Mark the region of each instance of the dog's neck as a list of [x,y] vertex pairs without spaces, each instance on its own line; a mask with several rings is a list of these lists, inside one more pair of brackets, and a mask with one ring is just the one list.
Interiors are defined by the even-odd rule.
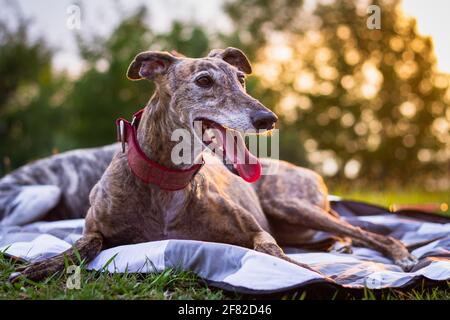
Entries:
[[[175,164],[172,160],[171,154],[174,147],[180,141],[171,141],[171,137],[174,130],[182,128],[187,129],[185,124],[181,121],[180,116],[171,106],[171,97],[157,88],[153,96],[147,105],[141,119],[137,132],[138,143],[145,154],[154,161],[166,167],[171,168],[183,169],[192,166],[192,164]],[[193,146],[191,152],[194,152]]]
[[[157,89],[147,105],[143,113],[137,131],[137,140],[142,150],[146,156],[159,164],[168,168],[179,169],[183,169],[191,166],[193,164],[174,164],[172,160],[171,155],[173,148],[178,142],[176,141],[171,141],[171,136],[174,130],[185,127],[181,121],[180,117],[171,106],[171,98],[168,94],[163,94]],[[193,188],[190,183],[186,188],[174,192],[162,190],[158,188],[150,188],[146,184],[142,189],[142,196],[150,196],[153,201],[150,202],[158,208],[164,208],[164,210],[157,210],[163,217],[164,221],[179,212],[190,200],[193,194],[197,193],[197,188]],[[177,199],[174,204],[174,199]]]

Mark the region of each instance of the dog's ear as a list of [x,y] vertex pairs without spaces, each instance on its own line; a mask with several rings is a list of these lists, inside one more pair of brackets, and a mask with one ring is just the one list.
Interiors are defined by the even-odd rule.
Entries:
[[137,80],[146,79],[153,80],[157,76],[166,73],[170,66],[178,60],[175,56],[167,52],[151,51],[147,51],[138,54],[134,59],[130,65],[128,69],[127,74],[128,79],[133,80]]
[[214,49],[209,53],[208,57],[213,57],[222,59],[228,63],[234,66],[244,73],[249,74],[252,72],[252,69],[249,61],[245,54],[240,50],[232,47],[229,47],[225,49]]
[[181,58],[185,58],[187,57],[183,54],[173,49],[173,50],[170,51],[171,54],[176,57]]

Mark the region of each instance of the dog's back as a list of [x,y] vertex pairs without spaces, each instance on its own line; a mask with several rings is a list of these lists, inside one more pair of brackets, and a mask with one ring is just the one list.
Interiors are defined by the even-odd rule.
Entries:
[[39,220],[54,220],[84,217],[89,206],[88,196],[91,189],[101,176],[110,162],[114,154],[119,149],[118,144],[111,144],[103,147],[73,150],[36,161],[19,168],[0,179],[0,225],[20,225]]

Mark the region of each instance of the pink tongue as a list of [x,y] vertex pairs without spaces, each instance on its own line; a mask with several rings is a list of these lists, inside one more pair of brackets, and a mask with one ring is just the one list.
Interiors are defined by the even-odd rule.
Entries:
[[245,148],[246,154],[248,157],[250,163],[246,164],[235,163],[233,164],[235,168],[238,172],[241,177],[246,181],[250,183],[257,181],[260,178],[261,174],[261,165],[258,159],[253,155]]
[[250,183],[257,181],[261,175],[261,165],[257,157],[250,153],[246,147],[243,139],[239,133],[234,134],[236,135],[229,134],[227,140],[226,128],[215,126],[220,132],[222,136],[218,138],[221,140],[225,156],[231,162],[241,178]]

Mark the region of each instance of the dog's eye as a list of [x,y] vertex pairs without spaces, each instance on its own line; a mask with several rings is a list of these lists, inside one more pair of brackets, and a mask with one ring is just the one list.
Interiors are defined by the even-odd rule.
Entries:
[[204,75],[205,76],[201,76],[195,80],[196,84],[201,87],[208,88],[212,86],[213,82],[212,78],[208,76]]
[[242,84],[240,85],[245,86],[245,76],[241,75],[238,75],[238,81]]

